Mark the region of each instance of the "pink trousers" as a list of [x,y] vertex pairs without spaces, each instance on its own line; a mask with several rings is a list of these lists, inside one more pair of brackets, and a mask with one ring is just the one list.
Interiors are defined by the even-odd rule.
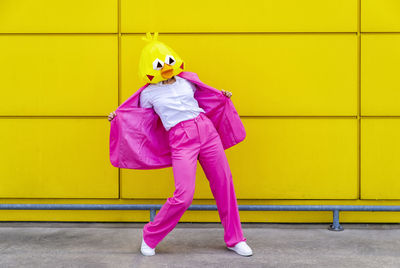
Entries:
[[192,203],[195,187],[197,160],[199,160],[207,178],[218,209],[219,216],[224,229],[224,239],[226,246],[231,247],[241,241],[246,241],[242,231],[232,177],[229,165],[219,136],[213,124],[210,120],[204,113],[200,113],[196,118],[180,122],[169,130],[169,143],[171,148],[172,160],[172,165],[175,183],[175,190],[172,197],[167,198],[166,202],[155,216],[154,221],[147,223],[143,229],[143,238],[147,245],[154,249],[167,234],[173,230],[186,210]]

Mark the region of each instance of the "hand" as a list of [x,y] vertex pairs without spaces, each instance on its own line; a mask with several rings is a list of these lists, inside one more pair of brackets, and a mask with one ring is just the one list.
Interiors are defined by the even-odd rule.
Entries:
[[115,111],[111,112],[108,116],[108,120],[111,122],[116,115]]
[[231,92],[227,91],[226,91],[222,89],[221,92],[222,90],[223,94],[229,98],[231,98],[232,94]]

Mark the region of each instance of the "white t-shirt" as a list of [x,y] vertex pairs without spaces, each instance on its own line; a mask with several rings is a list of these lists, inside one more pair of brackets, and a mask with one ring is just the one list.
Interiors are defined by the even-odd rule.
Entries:
[[164,127],[167,131],[178,123],[182,121],[194,118],[199,115],[200,112],[206,112],[201,108],[199,107],[197,101],[194,97],[194,93],[196,89],[195,85],[189,81],[176,75],[175,77],[176,81],[171,84],[162,84],[162,81],[158,83],[147,86],[140,94],[140,106],[144,108],[154,108],[155,112],[159,115]]

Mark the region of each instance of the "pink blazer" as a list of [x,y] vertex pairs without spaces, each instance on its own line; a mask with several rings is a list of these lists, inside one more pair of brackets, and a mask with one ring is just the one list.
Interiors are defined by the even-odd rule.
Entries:
[[[168,133],[163,126],[160,118],[155,112],[153,108],[142,108],[139,104],[141,91],[150,84],[146,84],[138,90],[115,110],[116,115],[111,122],[109,143],[110,155],[110,161],[114,167],[133,169],[152,169],[163,168],[172,166],[171,155],[169,144]],[[244,126],[230,98],[226,97],[221,91],[207,85],[200,81],[197,74],[192,72],[181,72],[179,76],[195,84],[196,88],[194,96],[198,102],[199,106],[204,109],[206,115],[213,123],[220,136],[224,149],[229,148],[245,139],[246,134]]]

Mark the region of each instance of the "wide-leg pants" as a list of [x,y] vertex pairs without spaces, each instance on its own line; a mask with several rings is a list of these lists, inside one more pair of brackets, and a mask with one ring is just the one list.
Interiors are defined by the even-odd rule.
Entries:
[[143,229],[143,238],[147,245],[154,249],[168,233],[172,231],[177,224],[184,213],[191,204],[195,190],[195,185],[197,162],[199,160],[207,178],[218,209],[219,216],[224,229],[224,239],[226,246],[231,247],[241,241],[247,241],[243,235],[232,177],[228,161],[219,136],[212,122],[202,111],[196,118],[183,121],[174,126],[168,131],[172,160],[172,166],[175,184],[175,190],[172,197],[167,198],[166,202],[156,215],[153,221],[146,224]]

